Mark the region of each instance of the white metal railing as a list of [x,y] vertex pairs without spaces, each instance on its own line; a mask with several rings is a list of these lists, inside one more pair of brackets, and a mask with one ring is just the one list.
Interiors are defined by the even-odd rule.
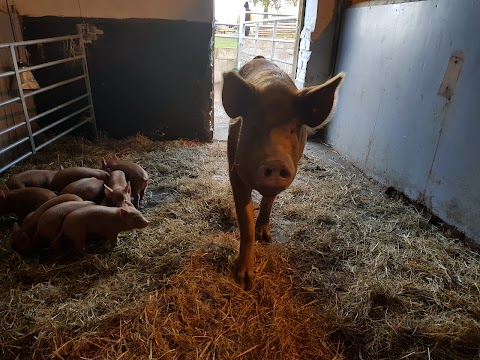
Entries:
[[[3,129],[0,134],[3,135],[26,126],[27,134],[16,141],[0,149],[0,155],[5,153],[28,141],[30,142],[30,150],[17,157],[12,161],[0,168],[0,174],[22,160],[35,153],[42,148],[86,123],[91,123],[94,137],[97,137],[96,123],[90,86],[88,72],[84,43],[81,35],[77,34],[58,37],[1,44],[0,49],[9,49],[14,69],[11,71],[0,73],[0,78],[11,76],[15,76],[18,88],[18,96],[14,96],[7,100],[0,103],[0,108],[18,101],[22,103],[24,121]],[[19,68],[18,63],[18,58],[15,49],[19,47],[33,45],[39,45],[61,41],[78,42],[79,54],[70,56],[62,59],[26,67]],[[73,61],[82,60],[82,74],[36,90],[25,92],[22,88],[22,84],[20,74],[26,71],[32,71]],[[34,116],[30,116],[27,108],[26,99],[53,89],[75,82],[84,80],[85,90],[83,94]],[[72,112],[58,120],[51,123],[34,131],[32,128],[32,124],[41,118],[73,104],[77,104],[86,98],[88,104],[80,109]],[[74,117],[84,114],[84,117],[77,121],[64,131],[41,143],[35,137]]]
[[[275,14],[259,12],[243,12],[240,18],[238,37],[237,60],[237,66],[240,67],[252,58],[258,55],[261,55],[277,64],[282,68],[290,75],[292,79],[295,79],[296,71],[297,53],[294,48],[296,41],[298,22],[298,17],[294,15]],[[284,54],[291,50],[291,54],[286,54],[284,60],[276,56],[279,52],[277,48],[277,44],[291,44],[289,49],[283,49]],[[268,16],[259,20],[255,20],[245,21],[245,14],[251,14]],[[279,37],[279,31],[286,30],[286,34],[292,37],[283,39]],[[269,52],[263,47],[258,45],[267,43],[271,43]],[[247,42],[251,44],[253,41],[253,48],[247,46]]]
[[[294,15],[276,14],[260,12],[241,11],[239,24],[215,22],[216,27],[215,36],[219,38],[237,38],[237,69],[254,57],[260,55],[276,63],[282,68],[294,79],[296,75],[297,51],[293,48],[295,47],[298,28],[298,17]],[[268,17],[259,20],[245,21],[245,14],[263,15]],[[284,47],[290,45],[288,49],[283,49],[284,58],[279,58],[279,50],[276,44],[283,44]],[[289,38],[279,38],[280,32],[286,32]],[[264,44],[271,43],[267,52]],[[292,53],[286,56],[286,52]]]

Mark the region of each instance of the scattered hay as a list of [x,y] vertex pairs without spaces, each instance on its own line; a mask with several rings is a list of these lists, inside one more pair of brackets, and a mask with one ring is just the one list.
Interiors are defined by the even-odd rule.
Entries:
[[[257,282],[252,292],[245,292],[232,282],[228,270],[228,255],[234,254],[232,241],[225,247],[225,239],[218,239],[221,241],[203,249],[205,253],[192,256],[178,273],[172,277],[165,287],[150,294],[143,304],[133,311],[100,324],[94,331],[84,333],[74,341],[70,341],[70,334],[55,333],[54,337],[55,355],[60,358],[70,356],[81,356],[92,359],[117,358],[137,358],[139,354],[148,354],[149,358],[184,359],[233,359],[237,358],[256,359],[264,358],[271,359],[335,359],[337,348],[330,349],[324,324],[313,310],[312,303],[305,303],[303,294],[296,292],[292,272],[287,260],[276,247],[258,247]],[[37,342],[40,351],[48,348],[49,342],[43,346]],[[213,258],[212,254],[219,252],[221,256]],[[48,356],[53,349],[49,349],[43,356]]]
[[102,157],[116,156],[139,162],[152,177],[141,210],[152,223],[147,229],[120,234],[119,245],[111,251],[95,246],[83,256],[69,254],[53,257],[47,252],[31,257],[21,257],[10,250],[9,238],[13,217],[0,217],[0,308],[0,358],[84,358],[245,359],[429,359],[473,359],[479,356],[480,332],[480,256],[453,238],[446,238],[413,207],[387,197],[348,164],[342,162],[328,149],[307,150],[295,183],[278,197],[273,209],[271,224],[274,245],[256,245],[256,280],[253,290],[244,293],[230,277],[230,267],[238,249],[238,234],[232,197],[228,182],[225,143],[201,144],[187,141],[157,142],[141,136],[120,140],[103,139],[99,144],[72,138],[56,142],[10,171],[80,165],[98,167]]

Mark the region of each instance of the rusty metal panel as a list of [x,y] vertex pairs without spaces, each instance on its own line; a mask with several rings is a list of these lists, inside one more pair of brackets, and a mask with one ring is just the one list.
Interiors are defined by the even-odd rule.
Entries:
[[368,174],[386,185],[393,186],[413,199],[423,203],[442,219],[463,231],[480,243],[480,185],[480,162],[478,158],[480,151],[480,105],[477,89],[480,82],[480,43],[477,36],[480,32],[480,24],[476,17],[480,12],[480,2],[447,0],[428,0],[416,2],[351,8],[346,11],[340,40],[337,71],[345,71],[347,76],[340,92],[339,106],[328,129],[327,140],[340,152],[348,157]]

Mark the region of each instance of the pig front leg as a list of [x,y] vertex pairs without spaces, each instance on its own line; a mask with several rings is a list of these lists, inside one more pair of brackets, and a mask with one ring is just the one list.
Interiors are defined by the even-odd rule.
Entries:
[[235,264],[234,275],[237,282],[246,290],[250,289],[252,286],[254,274],[253,273],[254,251],[254,232],[253,207],[251,196],[252,189],[246,186],[233,170],[230,174],[230,180],[232,188],[240,233],[240,252]]
[[139,209],[140,195],[140,194],[136,192],[132,194],[133,198],[133,204],[136,209]]
[[271,237],[270,232],[269,221],[273,203],[276,196],[263,196],[261,202],[259,215],[256,222],[255,229],[255,236],[258,241],[265,242],[271,242]]
[[110,244],[111,248],[117,247],[116,246],[118,241],[118,233],[111,233],[106,236],[106,241]]

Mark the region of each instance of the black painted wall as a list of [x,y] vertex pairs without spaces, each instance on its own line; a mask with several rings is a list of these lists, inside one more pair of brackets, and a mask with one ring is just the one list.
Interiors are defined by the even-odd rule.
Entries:
[[[23,17],[24,35],[25,40],[77,33],[76,25],[85,22],[93,25],[103,32],[93,43],[86,45],[88,63],[98,129],[113,137],[122,137],[135,134],[139,132],[159,138],[169,139],[184,138],[206,141],[211,140],[210,123],[212,80],[211,54],[210,43],[212,32],[211,23],[164,20],[122,19],[88,19],[56,17]],[[58,52],[67,51],[63,43],[57,43],[41,48],[31,47],[29,51],[34,63],[53,60]],[[78,85],[68,87],[58,92],[36,97],[36,102],[40,112],[47,103],[59,104],[59,97],[64,97],[65,101],[78,95]],[[65,72],[76,72],[75,67],[64,65],[48,68],[35,74],[40,82],[52,83],[53,78],[65,78]]]

